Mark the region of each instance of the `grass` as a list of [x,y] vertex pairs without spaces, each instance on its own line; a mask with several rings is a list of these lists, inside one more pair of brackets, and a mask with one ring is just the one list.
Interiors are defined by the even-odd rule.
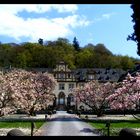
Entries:
[[[110,125],[110,135],[113,136],[117,136],[119,133],[120,129],[125,128],[140,128],[140,123],[137,121],[133,122],[112,122]],[[89,124],[101,131],[103,131],[101,132],[105,135],[107,135],[107,128],[105,123],[95,122],[89,122]]]
[[[24,121],[18,122],[13,121],[11,122],[0,122],[0,128],[20,128],[18,127],[25,128],[31,128],[31,122],[22,122]],[[43,125],[44,121],[36,121],[35,123],[36,129],[38,129]]]
[[[111,127],[116,128],[122,128],[126,127],[131,128],[140,128],[140,123],[138,122],[113,122],[110,124],[110,128],[113,128]],[[93,127],[100,128],[98,129],[105,127],[106,124],[105,123],[93,122],[94,123],[90,123]]]

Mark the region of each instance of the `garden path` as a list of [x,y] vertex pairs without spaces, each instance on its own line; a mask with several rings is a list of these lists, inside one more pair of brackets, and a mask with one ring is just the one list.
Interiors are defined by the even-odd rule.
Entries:
[[53,115],[54,116],[45,123],[43,125],[34,135],[35,136],[100,136],[100,135],[97,130],[85,122],[84,122],[75,115],[73,114],[69,114],[65,112],[67,111],[57,111],[57,113]]

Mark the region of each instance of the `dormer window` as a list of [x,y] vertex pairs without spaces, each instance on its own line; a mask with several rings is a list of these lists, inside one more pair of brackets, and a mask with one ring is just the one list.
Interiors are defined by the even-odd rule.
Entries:
[[107,75],[106,80],[110,80],[110,77],[108,76]]
[[112,75],[116,74],[116,71],[114,71],[113,70]]
[[98,80],[102,80],[102,79],[101,75],[98,79]]
[[96,73],[99,74],[101,73],[100,70]]
[[91,80],[95,79],[94,78],[94,75],[88,75],[88,79]]

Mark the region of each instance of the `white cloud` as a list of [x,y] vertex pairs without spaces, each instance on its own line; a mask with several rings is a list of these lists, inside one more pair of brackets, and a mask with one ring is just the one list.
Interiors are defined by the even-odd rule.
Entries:
[[85,17],[77,15],[71,15],[73,16],[68,16],[65,18],[58,18],[52,19],[52,21],[60,25],[61,24],[63,24],[63,26],[68,27],[69,26],[73,28],[80,26],[86,26],[90,24],[91,23],[87,20],[86,19]]
[[78,6],[74,4],[66,5],[68,4],[11,4],[13,5],[6,4],[2,4],[4,5],[0,5],[0,12],[3,11],[9,12],[15,14],[24,10],[28,12],[43,13],[53,10],[58,10],[56,11],[60,13],[69,12],[73,13],[76,12],[78,10]]
[[102,18],[106,19],[110,19],[111,17],[112,16],[116,14],[114,13],[105,13],[107,14],[103,14],[102,17]]
[[65,12],[69,12],[76,13],[74,12],[78,10],[78,6],[73,4],[67,5],[69,4],[64,4],[62,5],[58,4],[56,5],[52,5],[52,8],[57,10],[57,11],[61,13]]
[[112,13],[114,12],[110,13],[107,13],[103,14],[99,17],[94,19],[94,22],[99,21],[105,20],[109,20],[113,15],[116,15],[116,13]]
[[[90,22],[86,19],[86,17],[73,14],[65,17],[51,18],[26,18],[26,20],[19,16],[18,17],[18,12],[21,11],[25,10],[29,12],[34,12],[39,13],[46,12],[53,9],[51,9],[51,5],[14,5],[14,9],[12,6],[8,5],[8,7],[6,7],[0,6],[0,35],[3,35],[15,38],[16,40],[21,41],[21,37],[26,37],[30,39],[30,41],[36,41],[39,39],[37,38],[42,38],[46,40],[51,40],[55,39],[59,37],[65,37],[72,34],[73,32],[72,30],[77,27],[83,27],[89,25]],[[59,5],[52,5],[54,10],[55,9],[59,11],[57,12],[71,12],[73,13],[77,9],[75,5],[68,6],[70,5],[63,5],[62,7]]]

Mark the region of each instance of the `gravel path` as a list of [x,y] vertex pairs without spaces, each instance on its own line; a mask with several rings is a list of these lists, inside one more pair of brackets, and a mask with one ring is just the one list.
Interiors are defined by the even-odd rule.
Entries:
[[44,124],[37,132],[36,134],[35,132],[35,136],[100,136],[100,135],[97,131],[97,130],[93,128],[93,127],[86,123],[82,121],[77,116],[73,114],[69,114],[64,111],[58,111],[54,116],[53,114],[53,118],[51,118],[49,122],[45,123]]

